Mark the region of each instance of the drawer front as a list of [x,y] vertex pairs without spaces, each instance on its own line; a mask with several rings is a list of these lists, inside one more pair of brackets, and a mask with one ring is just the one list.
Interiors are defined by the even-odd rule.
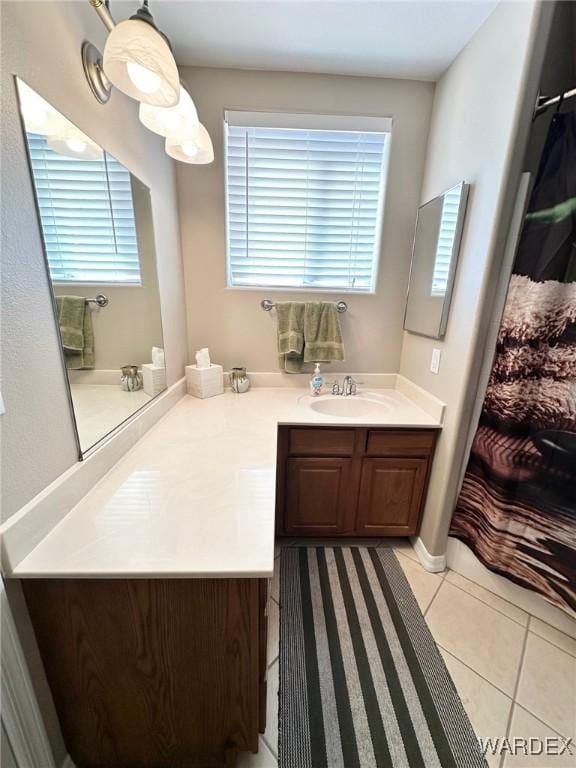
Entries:
[[386,430],[369,430],[367,440],[366,454],[373,456],[428,456],[432,454],[436,437],[436,431],[413,430],[398,431]]
[[289,453],[293,455],[338,456],[348,456],[354,454],[355,430],[351,429],[314,429],[292,428],[289,434]]

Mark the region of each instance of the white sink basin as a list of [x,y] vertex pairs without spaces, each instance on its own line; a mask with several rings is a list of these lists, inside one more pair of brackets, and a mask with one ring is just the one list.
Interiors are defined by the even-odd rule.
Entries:
[[320,414],[345,418],[352,418],[368,416],[380,417],[391,410],[391,405],[385,402],[380,398],[366,394],[346,396],[327,395],[316,397],[306,397],[308,407]]

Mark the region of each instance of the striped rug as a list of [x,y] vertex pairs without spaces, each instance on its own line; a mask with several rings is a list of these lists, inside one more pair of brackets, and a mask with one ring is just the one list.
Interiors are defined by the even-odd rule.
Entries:
[[348,548],[302,547],[281,550],[280,605],[279,768],[479,768],[485,766],[475,734],[400,565],[391,550],[361,547]]

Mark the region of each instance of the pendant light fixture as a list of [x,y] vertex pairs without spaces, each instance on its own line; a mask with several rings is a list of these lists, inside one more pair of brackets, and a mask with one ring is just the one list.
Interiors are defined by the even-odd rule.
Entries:
[[[100,103],[107,102],[112,85],[140,102],[139,119],[146,128],[166,138],[165,147],[167,154],[178,161],[194,164],[208,164],[214,160],[213,146],[207,130],[199,121],[197,111],[191,96],[180,83],[178,71],[168,39],[155,25],[146,0],[137,12],[127,20],[116,24],[110,13],[107,0],[88,0],[109,32],[102,57],[90,42],[85,42],[82,49],[84,70],[93,93]],[[71,139],[77,157],[84,151],[79,140]],[[70,141],[63,147],[70,149]]]
[[199,120],[194,102],[185,88],[180,84],[180,96],[178,104],[173,107],[158,107],[143,103],[140,104],[139,113],[139,119],[145,127],[161,136],[175,138],[184,135],[195,135],[199,130]]
[[87,136],[79,130],[77,129],[67,131],[61,135],[51,136],[47,137],[47,144],[49,148],[61,155],[78,159],[95,161],[94,160],[103,160],[103,150]]
[[148,0],[144,0],[140,9],[127,20],[121,22],[112,28],[106,42],[103,57],[103,70],[110,82],[125,94],[143,103],[165,108],[177,106],[180,95],[180,85],[177,67],[168,40],[157,28],[148,7]]
[[205,127],[199,122],[199,129],[196,135],[182,136],[178,138],[166,138],[165,146],[165,150],[168,155],[181,162],[198,165],[211,163],[214,159],[214,155],[212,143],[209,135]]

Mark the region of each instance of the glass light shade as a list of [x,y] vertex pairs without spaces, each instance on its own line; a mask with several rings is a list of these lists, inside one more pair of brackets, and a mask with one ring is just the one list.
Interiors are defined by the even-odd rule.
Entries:
[[181,136],[188,136],[195,135],[199,129],[199,122],[196,108],[192,99],[186,89],[180,86],[180,96],[178,104],[174,107],[163,108],[141,103],[139,110],[139,119],[146,128],[160,135],[176,139]]
[[210,164],[214,159],[214,155],[212,143],[209,135],[205,127],[199,122],[199,129],[196,135],[195,134],[177,139],[166,138],[165,146],[165,150],[167,154],[178,161],[193,164]]
[[88,160],[101,160],[103,157],[103,150],[91,139],[85,134],[67,121],[63,121],[59,131],[56,135],[47,137],[47,144],[51,149],[60,154],[77,159]]
[[177,66],[169,46],[161,34],[149,23],[136,19],[128,19],[117,24],[108,35],[103,56],[103,69],[112,84],[127,95],[144,103],[160,107],[175,107],[178,103],[180,92],[180,84]]

